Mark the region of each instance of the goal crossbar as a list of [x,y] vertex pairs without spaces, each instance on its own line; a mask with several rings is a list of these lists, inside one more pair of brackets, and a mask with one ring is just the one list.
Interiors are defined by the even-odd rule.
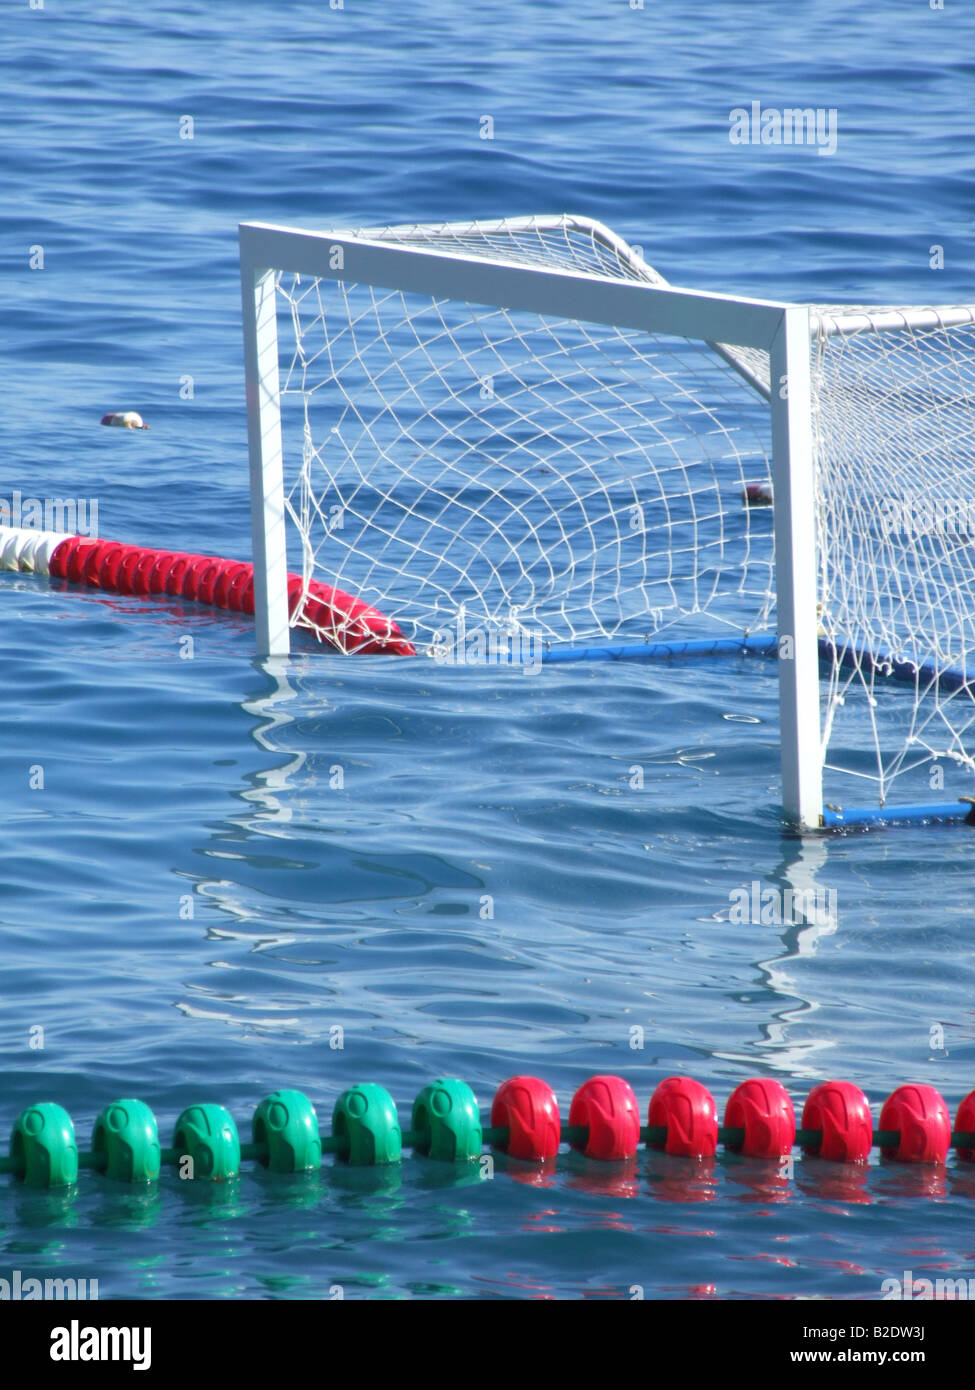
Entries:
[[708,336],[732,344],[769,351],[785,307],[775,302],[711,294],[636,281],[621,283],[607,276],[562,270],[555,272],[528,265],[507,265],[446,250],[433,250],[397,243],[387,244],[341,233],[309,232],[253,222],[239,226],[241,269],[249,278],[274,269],[446,299],[502,306],[509,310],[570,317],[591,323],[706,340]]

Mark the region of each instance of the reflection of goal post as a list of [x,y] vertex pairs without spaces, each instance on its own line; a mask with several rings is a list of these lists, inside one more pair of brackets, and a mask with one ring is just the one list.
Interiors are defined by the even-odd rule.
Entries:
[[[972,780],[963,738],[974,712],[965,672],[975,665],[975,585],[962,538],[928,544],[889,523],[899,502],[963,493],[972,468],[975,317],[971,311],[827,311],[672,288],[614,233],[586,219],[549,217],[321,233],[246,223],[240,229],[258,645],[264,655],[289,651],[287,561],[302,574],[355,592],[393,618],[431,655],[495,651],[508,634],[537,636],[548,660],[628,643],[664,653],[689,640],[733,650],[752,644],[778,650],[784,806],[790,818],[808,827],[823,823],[823,767],[872,780],[882,807],[894,779],[932,763]],[[897,693],[891,717],[879,696],[892,673],[915,686]],[[774,513],[742,503],[774,485]],[[820,660],[830,672],[821,701]]]

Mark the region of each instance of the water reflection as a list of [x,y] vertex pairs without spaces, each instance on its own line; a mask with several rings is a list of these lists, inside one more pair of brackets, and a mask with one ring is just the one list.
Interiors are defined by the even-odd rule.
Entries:
[[[742,891],[742,905],[751,926],[776,928],[775,938],[780,948],[775,954],[756,960],[755,967],[769,996],[769,1014],[759,1025],[762,1040],[749,1052],[717,1050],[715,1056],[754,1066],[757,1055],[767,1068],[794,1076],[820,1079],[823,1074],[820,1054],[831,1049],[831,1043],[817,1039],[808,1028],[809,1018],[821,1005],[809,992],[810,971],[803,971],[800,981],[790,968],[793,962],[814,957],[822,941],[838,931],[837,895],[824,876],[829,854],[829,839],[823,835],[789,836],[783,840],[783,857],[778,867]],[[798,1025],[803,1025],[802,1035],[797,1037]]]

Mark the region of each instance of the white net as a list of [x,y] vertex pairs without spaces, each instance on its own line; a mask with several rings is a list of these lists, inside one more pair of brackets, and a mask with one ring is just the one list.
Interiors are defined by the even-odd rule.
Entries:
[[[446,631],[531,632],[550,646],[775,632],[772,508],[743,504],[771,492],[768,354],[282,272],[276,283],[289,328],[281,324],[287,507],[294,526],[292,568],[360,595],[395,620],[424,650]],[[813,436],[817,468],[817,535],[824,670],[822,720],[827,799],[885,801],[900,778],[905,800],[947,800],[973,790],[975,707],[965,680],[975,661],[975,311],[831,308],[812,309]],[[435,227],[372,228],[350,233],[371,241],[664,286],[666,281],[608,229],[585,220],[556,217]]]
[[975,668],[975,309],[834,308],[813,311],[813,415],[817,461],[817,535],[822,629],[835,650],[824,691],[824,742],[827,769],[850,772],[873,783],[881,805],[899,777],[898,800],[974,792],[975,704],[966,681]]
[[[292,347],[284,362],[282,410],[295,406],[303,440],[300,467],[288,474],[288,504],[300,538],[302,573],[352,590],[386,612],[422,643],[462,620],[469,636],[477,629],[530,631],[549,644],[637,639],[664,632],[740,632],[769,624],[772,555],[770,518],[742,507],[745,484],[769,481],[768,418],[761,400],[735,369],[705,345],[475,305],[284,274],[277,285],[290,310]],[[567,217],[509,224],[362,232],[364,236],[514,262],[664,283],[628,246]]]

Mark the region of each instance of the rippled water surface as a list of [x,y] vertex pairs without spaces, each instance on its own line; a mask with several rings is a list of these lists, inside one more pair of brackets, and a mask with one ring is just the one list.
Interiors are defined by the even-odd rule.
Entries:
[[[945,827],[799,841],[779,820],[775,671],[755,659],[685,666],[550,667],[538,675],[296,651],[290,662],[259,666],[245,620],[6,574],[0,582],[4,621],[0,1124],[37,1098],[66,1104],[85,1148],[102,1105],[135,1094],[154,1107],[166,1144],[177,1113],[198,1098],[227,1105],[245,1132],[259,1098],[281,1085],[305,1089],[326,1124],[338,1092],[360,1079],[382,1082],[407,1112],[421,1086],[441,1074],[468,1080],[486,1111],[497,1083],[518,1071],[543,1075],[563,1101],[594,1071],[625,1074],[644,1106],[661,1076],[691,1073],[724,1098],[746,1076],[777,1076],[798,1102],[818,1079],[848,1077],[878,1103],[901,1081],[931,1081],[953,1105],[974,1085],[971,836]],[[962,6],[856,5],[549,3],[229,4],[58,6],[7,7],[0,21],[4,380],[0,495],[97,497],[101,535],[240,557],[250,549],[235,225],[258,219],[318,227],[570,210],[599,218],[630,239],[674,283],[774,297],[944,303],[972,298],[971,106],[975,20]],[[66,1196],[0,1185],[0,1271],[98,1277],[102,1297],[454,1296],[567,1297],[871,1297],[905,1269],[973,1274],[975,1177],[953,1162],[940,1172],[874,1162],[862,1173],[797,1159],[794,1172],[728,1155],[700,1169],[646,1152],[623,1170],[565,1154],[546,1172],[497,1159],[493,1179],[408,1157],[398,1169],[282,1179],[253,1168],[221,1188],[181,1183],[170,1170],[155,1191],[130,1191],[89,1174]],[[838,152],[731,147],[728,110],[749,103],[837,108]],[[836,910],[820,928],[733,923],[729,894],[753,883],[835,890]],[[99,430],[101,414],[138,408],[150,433]]]

